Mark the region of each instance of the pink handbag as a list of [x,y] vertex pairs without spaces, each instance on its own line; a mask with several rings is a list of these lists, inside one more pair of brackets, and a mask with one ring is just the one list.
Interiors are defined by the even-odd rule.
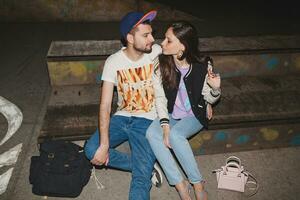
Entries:
[[[243,166],[241,165],[241,161],[238,157],[234,156],[230,156],[230,157],[226,159],[226,165],[221,167],[221,169],[214,170],[213,172],[216,173],[217,181],[218,185],[218,189],[223,189],[241,192],[244,192],[246,184],[251,184],[255,185],[255,192],[249,196],[253,196],[256,193],[258,189],[258,185],[256,180],[250,173],[245,171]],[[250,177],[255,181],[248,181],[249,177]]]

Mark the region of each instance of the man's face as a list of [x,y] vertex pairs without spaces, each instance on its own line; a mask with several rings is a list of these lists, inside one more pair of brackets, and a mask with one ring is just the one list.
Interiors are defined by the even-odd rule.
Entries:
[[152,29],[151,25],[147,24],[139,24],[132,33],[130,33],[133,37],[132,43],[133,47],[136,51],[139,51],[145,53],[151,53],[152,49],[152,44],[153,46],[154,39],[152,35]]

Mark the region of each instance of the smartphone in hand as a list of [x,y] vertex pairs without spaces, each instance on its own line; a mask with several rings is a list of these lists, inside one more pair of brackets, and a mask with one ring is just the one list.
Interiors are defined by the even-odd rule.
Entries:
[[208,74],[213,77],[218,76],[219,76],[219,73],[216,73],[213,68],[213,61],[211,57],[206,57],[205,60],[207,64],[207,66]]

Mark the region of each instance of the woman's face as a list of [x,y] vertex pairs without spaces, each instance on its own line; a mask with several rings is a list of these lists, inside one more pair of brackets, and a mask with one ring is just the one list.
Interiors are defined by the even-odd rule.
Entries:
[[180,51],[184,51],[184,46],[174,34],[173,32],[173,28],[171,27],[170,27],[165,34],[165,38],[161,44],[162,48],[162,53],[165,55],[177,55]]

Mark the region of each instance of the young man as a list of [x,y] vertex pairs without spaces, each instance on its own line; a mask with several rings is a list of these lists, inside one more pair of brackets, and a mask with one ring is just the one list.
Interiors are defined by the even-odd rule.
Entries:
[[[153,45],[154,39],[152,35],[152,29],[149,23],[156,17],[156,11],[151,11],[144,15],[139,12],[131,12],[124,16],[121,22],[120,29],[123,43],[126,47],[120,50],[108,58],[105,63],[102,78],[103,83],[102,90],[99,115],[99,131],[97,130],[86,143],[85,150],[87,156],[94,165],[104,165],[132,172],[132,177],[129,194],[129,199],[136,200],[148,200],[150,197],[151,179],[155,157],[145,136],[147,128],[158,115],[162,123],[168,123],[168,114],[166,108],[166,100],[159,76],[154,71],[154,60],[161,52],[161,48],[157,45]],[[117,86],[118,96],[118,111],[110,118],[114,86]],[[113,148],[126,141],[130,144],[131,154],[121,153]]]

